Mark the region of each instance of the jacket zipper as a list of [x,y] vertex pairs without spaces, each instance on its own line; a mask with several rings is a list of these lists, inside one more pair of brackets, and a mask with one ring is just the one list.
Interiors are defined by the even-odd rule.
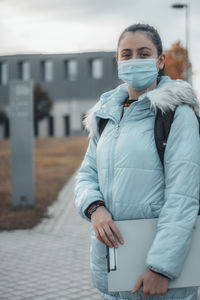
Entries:
[[[114,159],[117,140],[120,134],[120,129],[121,123],[125,122],[124,121],[124,117],[127,116],[128,111],[124,111],[123,117],[120,120],[118,124],[116,121],[116,125],[114,130],[112,144],[110,148],[109,164],[108,173],[108,194],[107,192],[108,198],[108,202],[113,208],[112,197],[113,188],[114,172]],[[114,209],[113,210],[114,212]]]
[[[109,161],[108,164],[109,164],[108,171],[108,182],[107,186],[108,186],[107,198],[108,204],[109,206],[113,206],[112,203],[112,189],[113,189],[112,185],[114,177],[114,164],[115,146],[120,133],[119,128],[120,130],[120,124],[123,123],[124,119],[124,118],[130,110],[128,111],[124,111],[124,115],[123,116],[118,123],[115,118],[112,117],[114,116],[108,116],[110,119],[114,121],[115,125],[114,134],[113,132],[112,138],[113,136],[112,143],[110,149]],[[106,117],[98,113],[98,116],[105,118]]]
[[112,185],[114,177],[114,163],[115,147],[117,139],[117,138],[119,135],[119,124],[116,124],[114,131],[114,133],[112,135],[112,143],[110,149],[109,161],[108,170],[108,190],[107,194],[109,206],[112,206],[113,209],[112,196]]

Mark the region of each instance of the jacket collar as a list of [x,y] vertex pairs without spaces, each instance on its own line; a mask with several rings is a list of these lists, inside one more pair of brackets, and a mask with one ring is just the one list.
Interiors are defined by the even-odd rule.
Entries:
[[[176,106],[183,104],[187,104],[191,106],[198,117],[199,115],[199,104],[196,96],[191,85],[185,81],[179,79],[175,80],[171,80],[168,76],[162,76],[161,80],[155,89],[143,94],[139,97],[137,102],[134,102],[134,105],[136,105],[141,109],[148,108],[152,109],[156,111],[158,107],[163,113],[169,110],[175,110]],[[88,111],[84,119],[83,123],[85,127],[89,132],[89,138],[95,137],[98,131],[98,118],[110,118],[115,121],[120,119],[123,102],[127,98],[128,94],[128,87],[126,83],[125,83],[118,86],[114,89],[102,94],[99,101]]]

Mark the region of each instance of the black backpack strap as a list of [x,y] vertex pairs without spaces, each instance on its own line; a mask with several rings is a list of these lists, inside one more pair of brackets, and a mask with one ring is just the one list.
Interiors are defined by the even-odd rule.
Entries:
[[196,115],[199,125],[199,135],[200,133],[200,117]]
[[154,133],[155,141],[157,149],[162,165],[163,165],[164,155],[165,148],[170,130],[170,128],[174,118],[175,110],[174,111],[170,110],[166,112],[163,115],[160,109],[158,109],[157,112],[155,120]]
[[109,119],[105,119],[101,118],[99,122],[99,135],[101,136],[102,133]]

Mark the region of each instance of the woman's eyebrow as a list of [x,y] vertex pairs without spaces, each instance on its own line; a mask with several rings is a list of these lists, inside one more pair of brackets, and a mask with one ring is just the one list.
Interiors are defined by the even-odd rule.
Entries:
[[[152,49],[146,46],[142,47],[141,47],[136,50],[139,51],[140,51],[144,49],[148,49],[148,50],[152,51]],[[126,49],[123,49],[119,52],[122,53],[123,51],[127,51],[131,52],[133,50],[129,48],[124,48]]]
[[124,49],[119,52],[128,51],[133,51],[131,49],[127,48]]
[[141,47],[136,50],[140,50],[139,51],[144,49],[153,50],[151,48],[144,46],[145,47]]

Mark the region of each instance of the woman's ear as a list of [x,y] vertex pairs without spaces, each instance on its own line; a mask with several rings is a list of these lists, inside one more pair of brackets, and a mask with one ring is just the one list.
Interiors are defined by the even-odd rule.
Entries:
[[118,62],[118,54],[117,53],[115,57],[117,64]]
[[158,67],[159,69],[163,69],[165,64],[165,59],[166,55],[164,54],[162,54],[159,59],[158,62]]

